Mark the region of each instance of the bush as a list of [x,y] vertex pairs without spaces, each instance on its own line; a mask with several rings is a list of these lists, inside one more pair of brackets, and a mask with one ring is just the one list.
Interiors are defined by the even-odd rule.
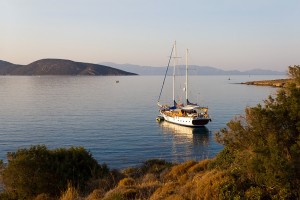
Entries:
[[279,90],[275,98],[270,96],[268,100],[266,100],[264,105],[258,105],[254,107],[246,109],[246,116],[232,120],[227,124],[228,128],[222,130],[216,134],[216,139],[225,146],[224,150],[218,155],[214,163],[217,166],[222,166],[227,168],[232,172],[238,173],[240,181],[246,183],[245,186],[254,185],[256,188],[249,189],[247,195],[257,197],[259,197],[260,193],[259,187],[268,192],[270,198],[295,199],[300,198],[299,183],[300,185],[300,88],[300,66],[289,67],[289,74],[293,78],[286,88]]
[[20,149],[15,152],[9,153],[7,154],[8,164],[4,169],[2,173],[3,181],[7,193],[16,193],[17,198],[22,199],[31,199],[39,194],[44,193],[50,194],[52,196],[58,196],[60,192],[66,190],[69,183],[78,187],[78,189],[84,189],[85,186],[88,180],[92,178],[100,178],[106,176],[109,171],[106,165],[99,165],[89,152],[82,147],[72,147],[68,149],[61,148],[59,149],[49,150],[43,145],[36,145],[38,146],[33,146],[28,149]]

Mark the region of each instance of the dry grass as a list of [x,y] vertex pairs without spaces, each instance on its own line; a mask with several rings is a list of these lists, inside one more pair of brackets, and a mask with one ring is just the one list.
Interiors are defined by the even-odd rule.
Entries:
[[228,187],[233,183],[234,183],[233,177],[227,174],[227,172],[223,171],[215,170],[211,170],[201,175],[197,176],[194,177],[193,183],[195,186],[193,192],[194,198],[202,199],[206,200],[215,199],[227,199],[225,198],[227,194],[222,195],[222,192],[223,188]]
[[140,182],[143,184],[153,183],[154,182],[158,182],[159,180],[156,175],[155,175],[151,173],[147,174],[140,179]]
[[193,166],[188,169],[188,172],[191,173],[197,173],[208,169],[208,164],[212,161],[208,159],[204,160],[203,160]]
[[91,194],[90,193],[86,199],[87,200],[100,200],[104,197],[105,193],[106,192],[102,189],[95,189]]
[[173,182],[169,182],[163,185],[163,186],[158,188],[153,194],[152,196],[151,194],[150,200],[163,200],[172,195],[174,195],[176,194],[178,190],[178,186],[179,186],[177,183]]
[[[139,170],[138,168],[131,168],[123,171],[123,176],[127,176],[119,181],[114,188],[108,191],[104,189],[102,184],[84,199],[89,200],[119,200],[140,199],[163,200],[167,199],[171,200],[192,199],[208,200],[213,199],[227,199],[232,197],[230,193],[228,195],[228,187],[231,187],[234,183],[233,177],[229,175],[226,171],[216,170],[218,169],[209,170],[208,166],[211,160],[204,160],[200,162],[190,161],[167,168],[159,173],[153,173],[152,171],[154,165],[149,165],[151,170],[147,170],[146,174],[142,173],[134,178],[129,176]],[[61,197],[60,200],[76,200],[80,198],[75,188],[69,186],[68,188]],[[252,197],[260,194],[259,192],[253,189],[247,193],[248,197]]]
[[235,183],[232,176],[225,171],[215,170],[208,170],[208,165],[210,162],[210,160],[205,160],[198,163],[194,161],[189,161],[178,165],[171,168],[169,172],[165,175],[167,178],[165,184],[161,184],[161,185],[153,194],[150,199],[154,200],[167,199],[202,199],[206,200],[215,199],[227,199],[232,197],[232,195],[227,188],[231,188],[236,189],[232,187]]
[[[209,171],[208,166],[211,160],[204,160],[200,162],[190,161],[167,168],[159,173],[153,173],[153,164],[148,168],[147,173],[142,173],[134,178],[129,175],[139,170],[138,168],[131,168],[123,171],[123,177],[127,176],[116,183],[114,188],[108,191],[104,188],[102,184],[84,199],[89,200],[119,200],[140,199],[163,200],[167,199],[171,200],[192,199],[208,200],[213,199],[228,199],[232,198],[228,188],[235,184],[232,176],[225,171],[214,169]],[[80,198],[75,188],[70,186],[63,194],[59,200],[76,200]],[[253,189],[247,193],[247,197],[254,197],[260,194],[260,191]]]
[[177,194],[172,194],[174,195],[171,195],[165,198],[165,200],[181,200],[185,199],[181,196]]
[[155,182],[151,182],[143,183],[137,186],[137,190],[138,192],[136,196],[137,199],[150,199],[151,195],[161,186],[161,183],[157,181],[153,181]]
[[134,187],[129,187],[119,186],[111,190],[107,193],[105,195],[103,199],[104,200],[116,200],[121,199],[119,200],[130,199],[136,199],[137,191]]
[[33,199],[36,200],[51,200],[54,199],[50,197],[50,195],[43,193],[41,194],[40,194]]
[[116,190],[118,189],[114,189],[106,193],[103,199],[101,200],[123,200],[123,196],[121,192],[122,191]]
[[121,180],[118,184],[118,186],[106,193],[103,199],[105,200],[120,199],[149,199],[152,194],[161,186],[161,183],[152,175],[148,174],[144,176],[146,177],[141,177],[141,180],[148,180],[144,182],[143,181],[135,180],[131,178],[125,178]]
[[71,185],[69,183],[67,190],[64,192],[63,193],[59,199],[60,200],[80,200],[79,194],[77,190]]
[[[195,161],[187,161],[187,162],[180,164],[177,165],[172,167],[169,173],[166,174],[164,178],[169,181],[175,181],[179,179],[180,179],[180,177],[186,173],[187,173],[188,169],[195,165],[196,164],[198,163]],[[186,180],[187,177],[183,178]]]
[[[199,182],[197,182],[201,179],[206,183],[210,183],[213,179],[209,178],[212,174],[214,178],[219,177],[226,177],[221,174],[216,175],[217,172],[212,172],[207,170],[210,160],[205,160],[200,162],[192,161],[188,161],[184,163],[176,165],[164,171],[159,174],[147,173],[140,177],[135,178],[128,177],[123,179],[119,181],[118,186],[106,193],[103,200],[120,199],[144,199],[159,200],[170,199],[174,200],[185,199],[209,199],[210,196],[215,200],[217,196],[210,194],[218,188],[218,185],[206,188],[204,182],[201,186]],[[126,171],[128,175],[137,170],[132,168]],[[206,189],[216,189],[211,192],[202,193]]]
[[132,178],[125,178],[121,180],[120,180],[118,184],[118,186],[131,186],[135,185],[135,180]]
[[132,177],[131,176],[137,173],[137,168],[132,167],[128,167],[130,168],[127,168],[121,171],[123,175],[124,174],[126,176]]

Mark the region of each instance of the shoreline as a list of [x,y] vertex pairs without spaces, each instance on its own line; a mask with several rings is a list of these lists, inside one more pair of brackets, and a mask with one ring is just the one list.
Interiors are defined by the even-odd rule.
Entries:
[[250,85],[263,86],[280,87],[283,88],[281,87],[286,87],[287,85],[287,83],[291,82],[291,79],[278,79],[274,80],[269,80],[253,81],[239,83],[242,84]]

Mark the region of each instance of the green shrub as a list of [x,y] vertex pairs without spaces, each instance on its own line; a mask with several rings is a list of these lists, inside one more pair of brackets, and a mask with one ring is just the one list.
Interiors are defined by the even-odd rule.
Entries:
[[211,163],[208,164],[208,168],[211,169],[216,168],[216,167],[220,169],[225,169],[230,168],[234,160],[233,154],[229,148],[225,146],[223,150],[216,155],[216,156]]
[[5,188],[8,193],[14,192],[19,199],[31,199],[39,194],[44,193],[50,194],[52,196],[58,196],[61,191],[66,191],[68,183],[78,187],[78,189],[84,189],[85,186],[88,180],[92,178],[101,178],[108,174],[109,171],[106,165],[99,165],[89,152],[82,147],[72,147],[68,149],[61,148],[59,149],[49,150],[43,145],[36,145],[38,146],[33,146],[27,149],[20,149],[15,152],[9,153],[7,154],[8,164],[4,169],[2,173],[3,181]]
[[267,197],[264,196],[265,191],[263,191],[263,189],[259,187],[251,187],[245,192],[245,196],[247,199],[254,200],[259,200]]
[[223,129],[216,134],[217,141],[221,142],[225,147],[223,151],[218,155],[215,161],[215,166],[220,166],[228,168],[232,172],[237,172],[241,183],[248,182],[243,188],[246,189],[249,182],[256,187],[250,190],[246,193],[254,198],[260,195],[258,186],[268,192],[271,198],[294,199],[300,198],[299,183],[300,185],[300,88],[300,66],[289,67],[289,75],[293,78],[287,87],[278,91],[276,97],[269,97],[264,103],[264,105],[257,105],[256,107],[246,108],[246,117],[237,118],[231,121],[227,124],[228,128]]

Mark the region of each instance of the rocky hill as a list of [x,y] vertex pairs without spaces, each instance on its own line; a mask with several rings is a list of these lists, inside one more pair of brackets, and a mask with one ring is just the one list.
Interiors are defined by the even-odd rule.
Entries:
[[128,72],[123,70],[116,69],[108,66],[96,64],[77,62],[69,60],[59,59],[42,59],[37,61],[36,61],[27,65],[18,65],[3,61],[0,60],[0,75],[82,75],[105,76],[109,76],[130,75],[136,75],[138,74]]

